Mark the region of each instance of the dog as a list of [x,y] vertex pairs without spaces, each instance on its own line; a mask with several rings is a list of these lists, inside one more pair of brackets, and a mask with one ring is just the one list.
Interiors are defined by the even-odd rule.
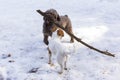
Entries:
[[51,66],[55,64],[52,63],[52,54],[57,54],[57,61],[60,66],[61,70],[60,69],[59,74],[62,74],[64,70],[67,70],[67,65],[66,67],[67,63],[68,57],[71,52],[72,51],[69,51],[64,45],[63,47],[63,43],[61,41],[62,37],[64,36],[62,30],[60,29],[54,32],[53,33],[53,34],[50,40],[49,41],[48,47],[49,59],[49,63]]
[[[52,32],[51,29],[55,31],[59,28],[54,24],[50,22],[52,21],[56,21],[68,31],[73,34],[71,21],[70,20],[68,16],[67,15],[61,16],[59,16],[58,12],[54,9],[48,9],[47,11],[43,12],[39,10],[36,11],[43,16],[43,21],[44,19],[43,27],[43,31],[44,39],[43,40],[46,45],[50,44],[49,43],[48,39],[50,35],[51,36],[52,36]],[[74,41],[73,37],[71,37],[70,42],[73,43]],[[46,17],[42,15],[44,15],[44,14],[48,16]]]

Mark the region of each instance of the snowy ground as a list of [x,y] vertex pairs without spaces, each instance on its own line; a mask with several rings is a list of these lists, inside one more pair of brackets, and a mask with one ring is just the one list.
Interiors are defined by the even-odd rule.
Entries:
[[[7,80],[120,80],[120,75],[119,77],[120,71],[120,26],[120,1],[118,0],[70,0],[59,0],[61,1],[55,0],[56,1],[50,0],[0,0],[0,55],[0,79],[2,79],[2,75],[6,76]],[[111,52],[117,56],[114,58],[107,56],[103,55],[99,53],[89,49],[79,43],[75,42],[75,43],[78,48],[76,52],[71,55],[70,60],[68,64],[69,69],[64,73],[60,75],[56,72],[60,69],[59,68],[58,64],[56,62],[54,67],[52,67],[47,64],[48,62],[48,56],[45,44],[42,42],[43,38],[42,31],[42,25],[43,21],[41,16],[35,10],[40,9],[44,11],[48,9],[53,8],[57,10],[60,14],[61,15],[68,14],[71,19],[74,33],[84,41],[102,50],[107,50]],[[34,68],[39,68],[37,72],[35,73],[29,73],[29,71]],[[66,34],[64,40],[69,40],[69,38]]]

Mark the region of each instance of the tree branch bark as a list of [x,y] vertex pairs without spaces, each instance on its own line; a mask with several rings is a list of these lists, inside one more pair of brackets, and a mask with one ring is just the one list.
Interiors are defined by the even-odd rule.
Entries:
[[[103,51],[96,48],[90,45],[83,41],[79,38],[77,37],[73,34],[72,34],[68,31],[56,21],[57,22],[52,21],[50,21],[58,27],[62,29],[69,35],[74,38],[74,39],[82,44],[87,47],[98,52],[103,54],[106,55],[110,56],[115,57],[115,55],[107,51]],[[41,10],[37,10],[37,12],[43,16],[45,16],[47,19],[48,16],[43,12]],[[48,18],[48,19],[49,19],[50,18]]]

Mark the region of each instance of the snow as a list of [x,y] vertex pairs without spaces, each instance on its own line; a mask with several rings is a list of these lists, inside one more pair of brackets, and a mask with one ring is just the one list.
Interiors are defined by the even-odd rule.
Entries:
[[[76,0],[70,0],[72,1],[66,0],[36,0],[0,0],[0,55],[0,79],[2,75],[2,77],[7,78],[6,80],[120,80],[119,74],[120,72],[120,44],[120,14],[120,1],[118,0]],[[60,75],[56,72],[59,70],[59,66],[55,61],[55,66],[51,67],[48,63],[48,53],[46,47],[46,46],[43,42],[42,25],[43,21],[42,17],[35,11],[38,9],[45,11],[51,8],[53,8],[57,10],[60,15],[63,15],[67,14],[70,18],[72,22],[74,34],[91,45],[92,45],[97,48],[103,50],[107,50],[112,53],[116,55],[116,57],[115,58],[104,55],[94,51],[84,46],[77,42],[75,42],[75,45],[79,48],[76,52],[72,54],[68,63],[68,70],[61,75]],[[68,43],[69,37],[66,33],[63,41]],[[37,72],[33,73],[28,72],[32,69],[36,69],[38,68]]]

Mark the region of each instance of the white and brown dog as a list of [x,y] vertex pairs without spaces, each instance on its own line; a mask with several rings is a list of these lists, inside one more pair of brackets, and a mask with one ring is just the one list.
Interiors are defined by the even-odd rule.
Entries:
[[64,47],[64,43],[61,42],[61,39],[64,35],[63,31],[60,29],[59,29],[54,32],[53,33],[53,34],[50,40],[49,41],[48,49],[49,55],[49,64],[52,65],[53,65],[52,60],[52,55],[57,54],[57,61],[61,68],[61,69],[59,73],[60,74],[62,74],[64,70],[67,70],[67,66],[66,63],[67,65],[68,56],[71,52],[72,51],[68,50],[68,47],[67,49],[65,45]]

